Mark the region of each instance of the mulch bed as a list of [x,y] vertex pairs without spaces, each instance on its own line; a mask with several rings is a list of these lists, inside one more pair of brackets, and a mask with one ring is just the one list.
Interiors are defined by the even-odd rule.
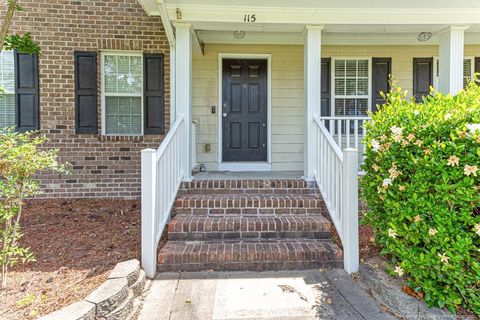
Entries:
[[37,261],[25,264],[20,263],[11,269],[8,275],[8,290],[0,290],[0,319],[31,319],[49,313],[85,297],[104,281],[117,262],[140,257],[140,201],[132,200],[90,200],[86,199],[58,200],[48,200],[31,200],[25,205],[22,220],[24,236],[21,241],[22,246],[30,247]]

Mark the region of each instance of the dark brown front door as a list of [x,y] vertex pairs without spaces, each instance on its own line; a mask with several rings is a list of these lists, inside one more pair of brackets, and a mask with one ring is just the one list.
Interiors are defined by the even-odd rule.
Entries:
[[267,161],[267,60],[247,59],[223,59],[222,106],[222,119],[223,161]]

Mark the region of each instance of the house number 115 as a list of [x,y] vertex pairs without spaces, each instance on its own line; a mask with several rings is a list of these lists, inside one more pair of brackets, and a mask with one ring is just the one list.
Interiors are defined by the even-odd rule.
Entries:
[[249,22],[252,23],[256,22],[256,16],[255,14],[249,15],[250,14],[245,14],[244,17],[243,21],[245,22]]

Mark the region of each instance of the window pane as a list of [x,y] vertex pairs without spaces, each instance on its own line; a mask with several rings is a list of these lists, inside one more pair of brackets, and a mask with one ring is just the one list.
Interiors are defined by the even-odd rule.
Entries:
[[356,112],[356,99],[345,99],[345,116],[353,116],[357,115]]
[[340,98],[336,98],[338,99],[335,99],[335,116],[344,116],[345,114],[345,107],[344,109],[345,103],[345,99]]
[[15,124],[15,98],[13,94],[2,94],[4,95],[0,95],[0,129],[7,127],[14,126]]
[[368,60],[358,60],[358,77],[363,77],[368,78]]
[[335,77],[344,77],[345,75],[345,60],[335,60]]
[[105,83],[105,93],[141,94],[143,85],[142,72],[142,56],[129,56],[105,55],[104,75]]
[[343,78],[339,78],[341,79],[335,79],[335,94],[338,95],[345,95],[345,79]]
[[359,116],[365,116],[367,115],[368,107],[368,99],[356,99],[356,115]]
[[109,97],[111,96],[105,98],[105,134],[118,134],[139,135],[142,131],[142,125],[141,120],[142,110],[141,97]]
[[14,93],[14,55],[13,51],[2,51],[0,54],[0,84],[7,93]]
[[346,63],[346,76],[349,77],[356,77],[357,75],[357,60],[347,60]]
[[368,95],[368,79],[365,79],[361,78],[363,79],[358,79],[357,86],[357,91],[356,95]]
[[346,79],[346,95],[356,95],[357,90],[356,87],[356,79],[354,78],[350,78]]

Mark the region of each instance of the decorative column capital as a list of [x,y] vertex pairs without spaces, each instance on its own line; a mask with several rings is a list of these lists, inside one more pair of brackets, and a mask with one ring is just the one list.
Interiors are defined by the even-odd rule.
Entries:
[[464,25],[453,25],[448,27],[447,27],[439,31],[438,34],[440,36],[449,33],[453,31],[465,31],[470,28],[470,26]]
[[325,25],[306,25],[304,29],[304,33],[308,31],[322,31],[325,27]]
[[181,29],[179,28],[186,29],[192,29],[192,24],[190,22],[178,21],[172,21],[172,23],[176,30],[177,29]]

